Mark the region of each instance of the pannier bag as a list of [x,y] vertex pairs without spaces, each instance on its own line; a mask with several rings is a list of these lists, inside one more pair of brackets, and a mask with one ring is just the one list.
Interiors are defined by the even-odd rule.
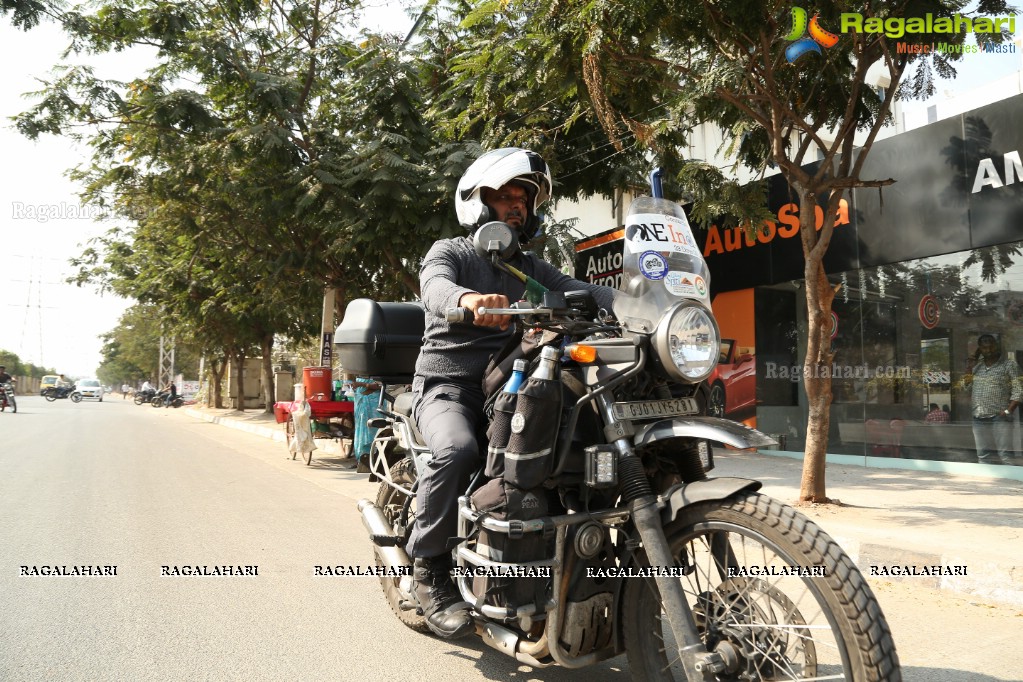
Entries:
[[[524,491],[508,484],[500,479],[493,479],[472,494],[471,500],[473,508],[499,520],[531,520],[545,517],[549,513],[545,490]],[[487,605],[515,608],[528,604],[543,604],[546,599],[547,579],[543,577],[499,577],[490,575],[473,577],[473,590]],[[543,533],[536,532],[526,533],[517,538],[511,538],[506,533],[492,533],[481,528],[476,539],[476,553],[497,562],[512,563],[546,560],[548,541]]]

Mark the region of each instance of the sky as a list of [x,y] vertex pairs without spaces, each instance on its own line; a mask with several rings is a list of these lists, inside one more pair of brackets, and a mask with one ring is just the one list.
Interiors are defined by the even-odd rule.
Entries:
[[[118,222],[95,219],[95,211],[80,204],[77,185],[65,176],[65,171],[87,161],[90,150],[67,139],[48,136],[34,142],[14,131],[10,118],[32,106],[22,94],[40,89],[39,79],[47,79],[68,41],[55,25],[44,23],[27,32],[11,27],[7,16],[0,19],[0,64],[4,64],[0,87],[0,181],[0,349],[16,353],[21,359],[77,378],[94,376],[101,359],[102,335],[116,327],[121,314],[132,302],[88,286],[81,288],[64,282],[75,271],[68,260],[79,255],[90,240],[103,234]],[[99,77],[128,81],[153,59],[152,53],[141,50],[87,58]],[[399,1],[379,0],[369,2],[365,25],[399,32],[412,27]]]
[[[93,219],[89,209],[80,204],[77,187],[65,176],[65,172],[88,159],[88,151],[63,138],[46,137],[33,143],[12,129],[10,118],[31,106],[22,94],[39,89],[38,79],[46,79],[68,41],[57,27],[46,23],[26,32],[11,27],[7,18],[0,18],[0,64],[4,64],[0,92],[0,149],[5,163],[0,164],[0,305],[0,349],[12,351],[24,360],[76,377],[94,376],[100,360],[101,334],[112,330],[131,301],[64,283],[74,271],[68,260],[80,254],[90,239],[100,236],[116,223]],[[976,87],[1019,69],[1023,56],[1017,55],[980,55],[962,60],[956,81],[943,83],[937,90],[943,94]],[[413,24],[402,7],[422,4],[417,0],[370,0],[365,25],[403,33]],[[88,58],[99,76],[128,81],[152,57],[141,51]]]

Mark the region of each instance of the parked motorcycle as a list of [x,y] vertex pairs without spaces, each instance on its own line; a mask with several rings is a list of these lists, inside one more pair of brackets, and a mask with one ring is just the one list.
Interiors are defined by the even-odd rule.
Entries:
[[80,393],[76,391],[74,386],[55,386],[46,388],[41,391],[40,395],[44,397],[47,401],[52,402],[59,399],[63,399],[67,398],[76,403],[80,402],[82,398]]
[[17,413],[17,403],[15,397],[14,385],[8,382],[6,383],[0,384],[0,413],[9,407],[12,413]]
[[[834,539],[797,511],[757,492],[760,482],[742,477],[707,478],[714,465],[710,441],[743,448],[770,446],[774,440],[741,424],[708,415],[700,386],[717,364],[720,335],[709,306],[709,273],[681,207],[664,199],[643,197],[632,203],[625,232],[622,286],[614,304],[616,319],[597,309],[589,292],[545,293],[542,302],[485,312],[512,315],[527,333],[487,378],[504,377],[516,358],[529,362],[528,378],[517,393],[498,390],[488,403],[493,411],[486,462],[458,502],[459,526],[453,576],[486,644],[530,666],[580,668],[625,652],[634,680],[902,680],[889,625],[862,574]],[[376,499],[357,503],[372,542],[386,600],[399,619],[414,630],[427,631],[412,594],[412,561],[404,549],[415,520],[416,477],[431,457],[410,416],[413,398],[390,387],[412,381],[416,340],[423,337],[422,306],[353,300],[335,337],[345,369],[388,384],[370,456],[372,476],[381,483]],[[476,233],[476,248],[497,262],[516,242],[509,228],[491,222]],[[454,310],[448,319],[471,321],[472,311]]]

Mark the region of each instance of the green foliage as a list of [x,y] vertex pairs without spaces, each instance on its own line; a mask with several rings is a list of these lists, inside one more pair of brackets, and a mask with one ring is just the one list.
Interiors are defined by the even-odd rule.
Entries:
[[396,39],[378,36],[353,39],[359,5],[345,1],[272,3],[232,0],[215,5],[111,0],[63,15],[75,51],[117,51],[144,44],[158,48],[158,64],[127,82],[102,81],[84,67],[60,67],[16,125],[28,138],[57,133],[86,140],[94,150],[92,162],[71,174],[85,186],[84,199],[114,211],[126,222],[89,244],[77,261],[76,283],[96,285],[157,307],[207,352],[241,352],[274,337],[304,338],[317,328],[323,286],[339,289],[340,305],[357,296],[404,300],[417,294],[418,261],[435,238],[451,232],[451,195],[458,176],[477,154],[475,145],[444,139],[426,115],[430,108],[423,82],[437,71],[402,54]]
[[117,388],[126,382],[134,386],[145,380],[155,381],[159,375],[159,352],[161,334],[168,345],[174,342],[175,372],[184,374],[187,379],[198,377],[199,355],[197,345],[186,336],[187,332],[177,325],[154,304],[138,304],[131,307],[122,314],[115,328],[103,335],[100,366],[97,370],[97,377],[104,383]]
[[15,377],[24,376],[38,378],[48,374],[56,374],[55,369],[39,367],[31,363],[22,362],[20,358],[16,353],[2,349],[0,349],[0,365],[5,365],[7,373]]

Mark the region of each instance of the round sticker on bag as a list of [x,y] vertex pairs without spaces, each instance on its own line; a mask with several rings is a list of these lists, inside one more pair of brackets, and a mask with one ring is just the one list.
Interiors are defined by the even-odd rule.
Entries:
[[668,264],[664,256],[655,251],[644,251],[639,258],[639,268],[644,277],[651,280],[660,280],[664,278],[668,271]]
[[520,412],[515,412],[511,420],[510,427],[512,432],[517,434],[522,432],[525,426],[525,420],[524,415]]

